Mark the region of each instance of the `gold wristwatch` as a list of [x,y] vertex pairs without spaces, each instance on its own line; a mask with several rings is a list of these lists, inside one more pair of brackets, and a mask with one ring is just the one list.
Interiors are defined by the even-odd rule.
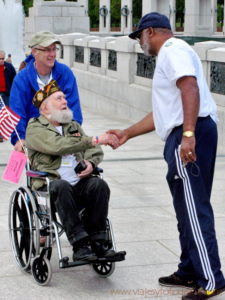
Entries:
[[188,137],[193,137],[194,135],[194,131],[184,131],[183,134],[183,136]]

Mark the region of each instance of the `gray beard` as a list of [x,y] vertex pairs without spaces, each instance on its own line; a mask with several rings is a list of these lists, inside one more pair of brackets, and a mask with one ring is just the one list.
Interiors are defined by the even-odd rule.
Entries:
[[147,56],[151,56],[150,51],[150,46],[146,43],[145,42],[142,46],[142,50],[143,50],[145,55]]
[[73,114],[71,110],[69,108],[65,110],[52,110],[51,114],[49,116],[48,114],[48,119],[51,121],[57,122],[63,124],[67,124],[71,122],[73,118]]

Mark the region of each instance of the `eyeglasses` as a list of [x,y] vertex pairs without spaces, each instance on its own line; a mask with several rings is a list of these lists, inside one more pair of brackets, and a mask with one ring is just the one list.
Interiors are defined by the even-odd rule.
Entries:
[[139,32],[136,36],[135,41],[136,39],[139,43],[141,38],[142,32],[143,31]]
[[43,48],[36,48],[35,46],[35,49],[43,52],[48,52],[49,53],[53,51],[54,52],[59,51],[59,48],[55,47],[57,48],[51,48],[53,49],[49,48],[41,49]]
[[6,58],[0,58],[0,60],[4,60]]

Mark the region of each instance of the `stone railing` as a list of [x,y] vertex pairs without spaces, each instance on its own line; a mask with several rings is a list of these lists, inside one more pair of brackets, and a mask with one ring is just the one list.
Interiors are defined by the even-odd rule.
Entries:
[[[145,114],[151,110],[151,88],[152,78],[155,66],[155,57],[145,57],[138,43],[125,36],[121,37],[99,37],[77,33],[59,36],[62,42],[63,54],[60,60],[71,67],[77,79],[80,95],[82,105],[88,106],[93,110],[116,116],[120,118],[136,121],[143,117]],[[193,47],[200,57],[207,82],[218,107],[220,123],[219,127],[222,145],[225,145],[225,133],[223,128],[225,127],[225,43],[209,41],[207,42],[196,43]]]

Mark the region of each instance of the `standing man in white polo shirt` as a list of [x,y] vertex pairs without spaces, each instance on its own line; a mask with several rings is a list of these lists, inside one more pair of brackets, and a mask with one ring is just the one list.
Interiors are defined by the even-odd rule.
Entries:
[[210,202],[217,145],[216,105],[213,100],[205,80],[200,59],[190,46],[184,41],[174,38],[168,18],[164,15],[154,12],[146,15],[141,19],[138,30],[130,34],[130,38],[138,40],[145,54],[158,56],[152,84],[152,102],[153,112],[147,114],[145,118],[132,126],[124,130],[108,130],[118,136],[121,145],[131,138],[155,130],[165,143],[164,156],[168,166],[167,180],[173,198],[173,202],[177,218],[181,249],[181,256],[177,271],[172,275],[159,278],[159,284],[167,286],[181,286],[194,289],[182,297],[183,300],[200,300],[212,298],[225,291],[225,281],[221,269],[215,232],[213,211]]

